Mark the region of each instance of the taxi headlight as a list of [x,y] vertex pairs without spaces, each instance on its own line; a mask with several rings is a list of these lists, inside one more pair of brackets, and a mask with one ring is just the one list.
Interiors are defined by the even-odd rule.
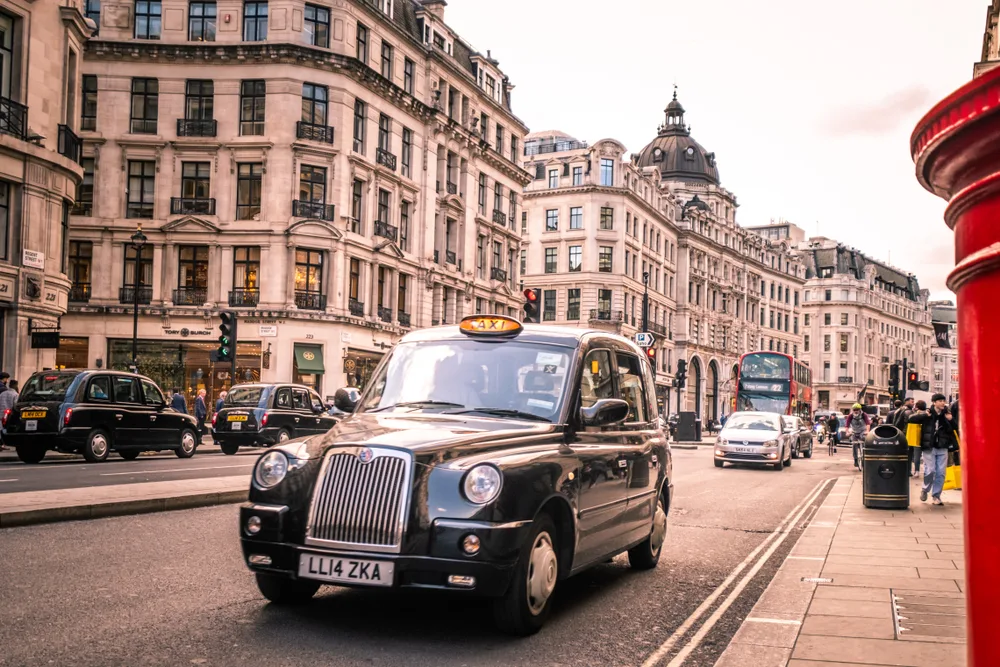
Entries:
[[486,504],[496,499],[502,489],[502,475],[496,467],[486,464],[473,467],[466,473],[463,483],[463,491],[466,498],[474,504]]
[[279,451],[272,451],[262,456],[256,466],[254,474],[254,479],[258,486],[266,489],[275,486],[283,480],[287,473],[289,467],[289,463],[288,459],[284,453]]

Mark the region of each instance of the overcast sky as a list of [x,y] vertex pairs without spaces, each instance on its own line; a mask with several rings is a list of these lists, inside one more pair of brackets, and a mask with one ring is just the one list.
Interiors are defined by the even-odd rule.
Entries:
[[916,275],[934,298],[953,298],[944,281],[954,264],[952,234],[943,221],[944,203],[918,186],[907,144],[917,121],[936,102],[970,79],[981,50],[988,0],[843,0],[827,3],[804,0],[634,0],[558,2],[551,0],[504,0],[498,4],[474,0],[449,0],[445,19],[474,49],[490,50],[514,84],[513,111],[533,130],[558,129],[591,143],[606,137],[617,138],[635,153],[654,138],[676,81],[693,137],[717,156],[722,184],[738,196],[738,222],[746,227],[782,217],[803,227],[809,236],[828,235]]

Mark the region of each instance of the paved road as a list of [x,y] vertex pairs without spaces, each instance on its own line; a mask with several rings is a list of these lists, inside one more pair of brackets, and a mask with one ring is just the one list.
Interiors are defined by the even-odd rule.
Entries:
[[[657,570],[641,573],[629,571],[623,556],[560,584],[551,621],[538,636],[517,640],[495,633],[486,603],[438,595],[324,588],[310,607],[286,610],[265,604],[241,560],[234,506],[0,530],[4,576],[0,582],[0,665],[71,665],[75,667],[131,664],[154,665],[287,665],[444,667],[477,666],[609,666],[642,664],[821,481],[850,472],[843,450],[833,461],[823,454],[782,471],[712,467],[710,449],[675,451],[676,491],[667,548]],[[807,514],[686,662],[685,666],[711,667],[757,599],[808,518]]]

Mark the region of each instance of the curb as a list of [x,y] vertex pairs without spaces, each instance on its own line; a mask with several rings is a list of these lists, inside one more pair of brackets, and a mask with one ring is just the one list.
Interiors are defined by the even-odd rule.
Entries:
[[248,490],[242,489],[230,491],[197,493],[180,496],[142,499],[80,505],[4,512],[0,514],[0,529],[13,527],[65,521],[73,521],[186,509],[244,502],[248,497]]

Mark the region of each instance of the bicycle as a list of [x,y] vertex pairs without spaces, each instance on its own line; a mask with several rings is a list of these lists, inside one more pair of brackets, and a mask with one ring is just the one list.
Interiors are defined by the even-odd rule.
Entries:
[[859,470],[863,470],[864,448],[865,437],[852,434],[851,436],[852,454],[854,455],[855,467]]

